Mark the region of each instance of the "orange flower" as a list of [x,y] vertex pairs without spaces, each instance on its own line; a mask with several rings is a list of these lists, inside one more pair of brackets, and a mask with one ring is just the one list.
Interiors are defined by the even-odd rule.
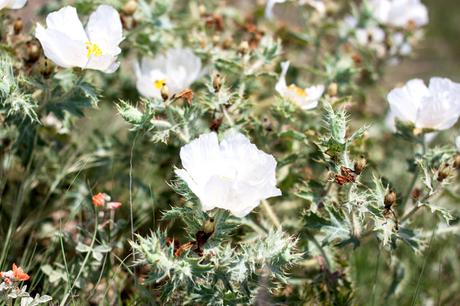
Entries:
[[21,267],[17,267],[15,263],[14,262],[12,267],[13,269],[13,274],[16,281],[25,281],[29,280],[30,277],[29,276],[27,273],[25,273]]
[[96,207],[100,207],[105,205],[106,198],[106,194],[102,193],[98,193],[92,197],[92,201],[93,203]]

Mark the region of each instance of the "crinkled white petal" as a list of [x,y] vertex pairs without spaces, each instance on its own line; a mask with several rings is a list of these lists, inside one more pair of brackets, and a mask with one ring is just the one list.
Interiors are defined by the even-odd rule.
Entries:
[[398,27],[407,27],[412,21],[418,27],[426,25],[428,22],[428,11],[425,5],[419,0],[373,0],[369,2],[371,11],[375,18],[381,23]]
[[272,156],[261,151],[243,135],[239,133],[227,133],[219,145],[216,132],[202,135],[181,149],[180,156],[184,169],[176,169],[176,174],[186,182],[191,190],[195,193],[200,200],[203,210],[207,211],[216,207],[228,210],[235,216],[243,217],[259,205],[260,201],[273,196],[281,195],[281,191],[276,186],[276,161]]
[[457,121],[460,115],[460,84],[454,83],[448,79],[435,77],[430,80],[429,88],[422,81],[417,79],[409,81],[406,85],[401,88],[393,89],[387,97],[390,104],[391,112],[400,120],[412,122],[417,128],[441,130],[447,129],[453,126]]
[[390,105],[390,108],[395,117],[396,117],[403,121],[416,122],[417,111],[424,97],[429,96],[429,91],[423,81],[419,79],[415,79],[408,82],[403,87],[394,89],[388,94],[387,99]]
[[15,9],[19,9],[24,7],[27,2],[27,0],[1,0],[0,3],[0,9],[6,8]]

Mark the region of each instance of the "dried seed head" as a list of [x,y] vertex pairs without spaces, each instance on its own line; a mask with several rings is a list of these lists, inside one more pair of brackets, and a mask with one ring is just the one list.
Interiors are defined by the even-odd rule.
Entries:
[[443,163],[439,168],[438,170],[437,179],[440,182],[444,181],[451,173],[451,169],[452,170],[449,164],[450,163]]
[[54,72],[55,68],[54,64],[49,60],[48,59],[44,59],[42,66],[40,71],[44,78],[48,79],[51,75]]
[[416,200],[420,198],[422,191],[420,188],[414,188],[412,192],[411,193],[411,198],[414,200]]
[[216,73],[213,78],[213,86],[214,90],[216,93],[220,91],[222,84],[222,78],[220,74],[218,73]]
[[357,161],[356,161],[354,165],[354,169],[355,173],[359,175],[363,171],[366,166],[367,162],[366,158],[364,156],[360,156]]
[[385,208],[389,209],[390,208],[396,203],[397,197],[396,193],[394,191],[390,191],[390,192],[386,194],[384,198],[384,202]]
[[136,12],[138,4],[137,5],[137,1],[133,0],[130,0],[123,6],[122,11],[125,15],[131,16],[132,15]]
[[17,35],[22,31],[23,27],[23,22],[21,18],[17,18],[14,23],[13,26],[15,36],[16,35]]

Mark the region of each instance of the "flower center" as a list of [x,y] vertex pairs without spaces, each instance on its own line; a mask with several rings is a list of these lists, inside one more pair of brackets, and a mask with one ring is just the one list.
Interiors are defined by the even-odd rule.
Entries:
[[87,53],[87,58],[90,58],[93,54],[95,57],[99,57],[102,56],[102,51],[101,49],[96,43],[86,42],[86,48],[88,52]]
[[306,97],[307,96],[307,92],[304,89],[300,88],[297,86],[293,84],[292,84],[290,85],[289,85],[288,89],[293,92],[297,95],[302,97]]
[[166,83],[164,79],[162,79],[154,81],[154,87],[157,89],[161,89]]

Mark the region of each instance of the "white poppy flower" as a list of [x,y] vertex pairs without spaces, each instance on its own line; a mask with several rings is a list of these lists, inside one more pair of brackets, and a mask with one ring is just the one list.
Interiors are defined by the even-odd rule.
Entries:
[[391,26],[402,27],[413,26],[420,27],[426,25],[428,22],[428,13],[427,9],[420,0],[372,0],[368,3],[370,4],[370,9],[376,19],[380,22]]
[[28,0],[0,0],[0,10],[4,8],[17,9],[24,7],[27,1]]
[[295,103],[304,110],[308,110],[317,107],[319,100],[323,94],[325,89],[324,85],[318,85],[303,89],[299,87],[294,84],[287,86],[286,81],[286,77],[287,71],[289,67],[289,61],[281,63],[282,71],[279,79],[275,87],[276,91],[284,98],[290,101]]
[[80,20],[74,7],[67,6],[49,14],[46,19],[47,29],[37,23],[36,36],[42,46],[46,56],[59,66],[66,68],[76,67],[99,70],[107,73],[111,73],[117,70],[119,65],[117,58],[121,51],[118,46],[123,39],[122,34],[122,26],[118,12],[110,6],[106,5],[100,5],[90,16],[85,30]]
[[210,210],[217,207],[228,210],[237,217],[243,217],[250,213],[261,201],[267,198],[281,195],[281,191],[276,186],[276,180],[275,176],[276,164],[274,157],[261,151],[243,135],[239,133],[228,133],[219,144],[217,134],[213,132],[202,135],[180,149],[180,155],[182,163],[184,169],[176,169],[176,174],[186,182],[188,186],[200,200],[204,211]]
[[445,78],[439,78],[435,77],[430,80],[428,88],[423,81],[419,79],[415,79],[408,82],[403,87],[394,89],[388,94],[387,99],[390,105],[391,112],[400,120],[413,123],[416,128],[422,128],[438,130],[448,129],[454,125],[460,115],[460,84],[455,83]]
[[153,59],[149,58],[143,58],[140,65],[136,62],[135,67],[135,71],[137,79],[137,89],[144,97],[150,97],[161,98],[161,87],[166,84],[170,94],[176,94],[186,89],[202,75],[202,67],[200,58],[195,55],[190,49],[169,49],[165,55],[160,55]]

